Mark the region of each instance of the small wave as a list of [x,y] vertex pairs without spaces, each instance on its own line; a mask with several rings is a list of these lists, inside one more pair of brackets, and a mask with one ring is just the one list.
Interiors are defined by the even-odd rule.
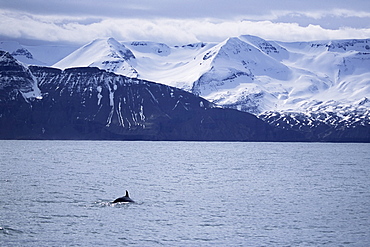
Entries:
[[24,231],[14,229],[10,227],[0,227],[0,234],[10,235],[17,234],[22,234],[23,232]]
[[52,216],[52,217],[61,218],[88,218],[88,216],[87,215],[83,215],[69,214],[61,215],[63,214],[55,214],[53,215]]
[[133,203],[123,202],[113,203],[112,201],[100,200],[93,203],[93,206],[102,207],[127,207],[131,205],[140,205],[143,203]]
[[112,202],[110,201],[106,201],[100,200],[95,202],[94,202],[92,206],[95,207],[107,207],[112,206]]

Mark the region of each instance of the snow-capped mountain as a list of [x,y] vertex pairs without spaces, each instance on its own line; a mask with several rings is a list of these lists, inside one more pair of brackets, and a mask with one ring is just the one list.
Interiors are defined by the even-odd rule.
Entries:
[[97,67],[105,70],[109,72],[115,72],[115,73],[135,78],[137,77],[137,72],[134,67],[136,64],[136,60],[134,54],[122,44],[118,42],[112,38],[107,39],[103,39],[95,40],[88,44],[78,49],[74,52],[52,66],[54,67],[63,69],[67,68],[78,67]]
[[[251,36],[244,36],[237,38],[231,38],[219,44],[205,54],[202,60],[209,60],[209,70],[193,83],[192,91],[220,105],[253,113],[258,113],[267,109],[274,108],[275,100],[274,94],[280,93],[283,89],[274,81],[285,81],[292,77],[292,70],[274,57],[284,57],[286,51],[280,47],[275,47],[269,44],[270,49],[265,45],[263,50],[258,46],[247,39]],[[271,57],[271,47],[273,47],[275,51]],[[260,44],[260,40],[254,39],[256,43]]]

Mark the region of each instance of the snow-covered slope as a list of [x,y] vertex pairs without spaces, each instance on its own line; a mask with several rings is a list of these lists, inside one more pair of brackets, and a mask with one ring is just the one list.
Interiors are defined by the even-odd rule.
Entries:
[[139,78],[145,79],[158,82],[190,91],[192,91],[193,83],[204,73],[209,70],[209,66],[204,63],[203,59],[204,54],[208,49],[212,48],[215,44],[198,43],[179,46],[170,47],[164,44],[149,42],[124,42],[125,46],[129,48],[135,55],[137,63],[136,69],[137,69]]
[[[284,61],[287,65],[296,69],[299,77],[294,81],[293,88],[289,96],[297,101],[298,96],[302,95],[309,99],[303,102],[304,97],[300,97],[304,109],[309,105],[316,104],[320,101],[325,101],[336,100],[342,102],[354,102],[370,95],[370,40],[344,40],[342,41],[328,41],[300,43],[280,43],[290,51],[290,55],[289,59]],[[310,71],[311,75],[301,76],[299,71]],[[298,87],[305,84],[308,86],[301,88]]]

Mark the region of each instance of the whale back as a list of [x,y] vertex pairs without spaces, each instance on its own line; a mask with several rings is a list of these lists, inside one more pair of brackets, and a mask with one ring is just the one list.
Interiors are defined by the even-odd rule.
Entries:
[[125,196],[118,198],[113,201],[113,203],[124,202],[129,202],[127,203],[132,202],[130,203],[134,202],[129,196],[129,192],[126,190]]

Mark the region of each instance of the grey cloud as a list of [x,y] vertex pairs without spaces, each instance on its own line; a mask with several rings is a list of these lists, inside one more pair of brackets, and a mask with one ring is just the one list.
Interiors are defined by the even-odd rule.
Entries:
[[165,18],[214,18],[225,19],[236,18],[242,16],[267,16],[276,11],[288,11],[292,12],[296,11],[300,12],[305,11],[328,11],[334,8],[350,9],[356,11],[370,10],[370,1],[356,0],[324,0],[313,0],[309,1],[285,0],[281,1],[273,0],[172,0],[89,0],[66,0],[62,1],[42,0],[1,0],[1,8],[28,12],[32,14],[51,15],[93,16],[128,18],[156,18],[160,17]]
[[96,38],[111,36],[121,40],[149,40],[173,43],[203,41],[220,41],[225,38],[245,34],[257,35],[267,39],[284,40],[305,40],[318,38],[361,38],[370,36],[370,1],[356,0],[325,0],[298,1],[294,0],[202,0],[98,0],[65,0],[61,1],[43,0],[0,0],[0,37],[26,40],[37,40],[53,42],[63,42],[84,43]]

